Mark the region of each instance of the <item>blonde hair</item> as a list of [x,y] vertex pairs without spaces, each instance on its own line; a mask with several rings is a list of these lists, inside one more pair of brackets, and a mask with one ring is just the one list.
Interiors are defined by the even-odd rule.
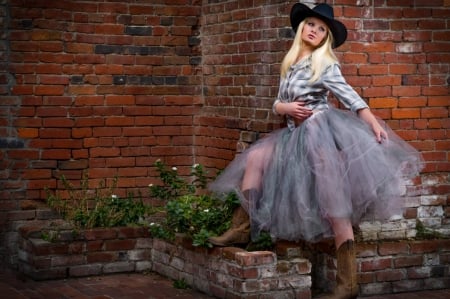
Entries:
[[[331,32],[328,27],[327,35],[324,40],[313,52],[311,58],[312,78],[308,81],[313,82],[317,80],[325,69],[330,65],[338,62],[338,60],[332,49],[333,41],[334,43],[333,37]],[[299,24],[293,43],[285,56],[282,62],[281,67],[281,77],[285,78],[289,68],[294,64],[295,64],[301,51],[303,46],[303,42],[301,36],[302,31],[305,24],[308,20],[308,17]]]

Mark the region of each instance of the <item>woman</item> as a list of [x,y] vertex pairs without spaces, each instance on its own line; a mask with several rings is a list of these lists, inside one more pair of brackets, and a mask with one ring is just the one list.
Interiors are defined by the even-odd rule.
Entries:
[[[356,260],[352,225],[357,225],[363,219],[382,220],[401,213],[400,197],[404,192],[404,179],[416,176],[422,167],[420,154],[372,114],[368,106],[346,82],[341,73],[337,59],[332,49],[343,44],[347,36],[346,26],[334,18],[332,6],[320,4],[311,9],[297,2],[292,8],[290,16],[291,25],[296,34],[292,45],[281,65],[281,77],[278,97],[273,104],[274,113],[286,116],[288,126],[272,133],[257,142],[235,159],[209,188],[217,193],[235,191],[243,204],[234,212],[231,228],[221,236],[210,238],[211,243],[221,246],[248,242],[250,233],[254,239],[261,231],[268,231],[274,239],[301,240],[316,242],[326,238],[334,238],[338,263],[337,276],[337,286],[330,298],[356,298],[358,291],[356,277]],[[327,98],[329,91],[351,111],[339,110],[329,105]]]

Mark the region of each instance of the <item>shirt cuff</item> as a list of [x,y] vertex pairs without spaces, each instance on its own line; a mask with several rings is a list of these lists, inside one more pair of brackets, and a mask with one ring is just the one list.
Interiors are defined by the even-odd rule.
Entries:
[[278,113],[277,113],[276,109],[276,105],[281,102],[279,99],[276,99],[273,104],[272,108],[273,114],[277,115],[281,115]]

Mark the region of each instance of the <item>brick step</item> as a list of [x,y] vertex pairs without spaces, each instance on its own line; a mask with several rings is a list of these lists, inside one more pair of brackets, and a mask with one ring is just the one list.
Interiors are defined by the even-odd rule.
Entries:
[[[145,227],[128,227],[75,231],[67,227],[44,226],[29,225],[20,227],[19,258],[19,270],[35,280],[53,279],[127,272],[153,271],[175,280],[183,279],[194,288],[219,298],[253,298],[258,295],[264,298],[311,298],[313,289],[324,290],[333,285],[336,268],[333,244],[325,242],[313,244],[278,241],[273,251],[263,251],[249,252],[241,248],[231,247],[206,249],[192,246],[192,242],[180,236],[172,243],[152,238]],[[357,242],[358,276],[361,296],[402,292],[414,290],[447,288],[450,284],[450,240],[445,239],[419,241],[407,240],[376,242]]]

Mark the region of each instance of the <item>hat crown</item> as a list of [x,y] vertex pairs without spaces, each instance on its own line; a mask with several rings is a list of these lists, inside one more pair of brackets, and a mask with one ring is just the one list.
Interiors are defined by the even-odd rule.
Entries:
[[333,8],[329,5],[325,3],[320,3],[322,4],[319,4],[313,8],[313,11],[330,19],[334,19],[334,13]]
[[317,5],[311,9],[307,5],[300,3],[295,3],[291,9],[290,18],[292,28],[296,33],[300,23],[309,17],[315,17],[320,19],[326,23],[331,32],[333,36],[334,40],[332,47],[335,48],[339,46],[344,43],[347,37],[347,30],[344,24],[338,20],[334,19],[334,13],[333,8],[329,4],[323,3]]

